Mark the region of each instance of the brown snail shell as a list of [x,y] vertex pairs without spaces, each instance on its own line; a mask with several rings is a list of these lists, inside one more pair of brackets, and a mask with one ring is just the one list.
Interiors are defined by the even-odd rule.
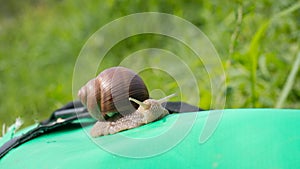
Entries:
[[79,90],[78,95],[83,104],[86,106],[92,117],[96,119],[101,121],[105,120],[110,112],[118,112],[124,115],[134,112],[138,108],[138,104],[129,101],[130,97],[143,101],[149,98],[149,94],[145,84],[141,78],[136,73],[131,70],[127,68],[121,67],[113,67],[105,70],[101,72],[98,76],[91,80]]

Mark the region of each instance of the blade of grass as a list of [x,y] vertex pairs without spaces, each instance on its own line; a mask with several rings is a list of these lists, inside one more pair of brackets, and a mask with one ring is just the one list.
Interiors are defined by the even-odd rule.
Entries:
[[293,85],[298,71],[299,70],[300,62],[300,51],[296,57],[296,61],[295,61],[293,66],[291,72],[290,72],[283,89],[278,100],[276,104],[276,108],[281,108],[287,97],[292,88]]
[[276,15],[275,16],[273,19],[276,17],[281,17],[287,15],[300,8],[300,2],[298,2],[296,3],[290,7],[284,10]]
[[243,21],[243,5],[241,4],[239,4],[237,11],[237,17],[236,26],[234,31],[232,35],[231,34],[231,38],[229,48],[229,56],[230,56],[234,53],[234,49],[236,45],[238,36],[239,36],[241,30],[241,26]]
[[251,75],[251,91],[252,95],[251,98],[251,102],[253,107],[257,107],[257,103],[256,84],[256,75],[258,59],[259,52],[260,42],[261,39],[264,34],[270,23],[270,21],[267,21],[262,25],[260,27],[253,37],[251,41],[250,46],[248,53],[249,57],[250,55],[251,63],[250,73]]

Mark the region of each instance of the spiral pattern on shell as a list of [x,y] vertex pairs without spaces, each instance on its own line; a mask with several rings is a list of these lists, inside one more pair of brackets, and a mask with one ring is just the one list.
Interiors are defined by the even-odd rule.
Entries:
[[127,68],[121,67],[113,67],[105,70],[100,73],[96,78],[92,79],[85,85],[79,90],[78,95],[82,103],[86,106],[92,117],[98,120],[103,121],[106,117],[109,112],[118,112],[124,115],[134,112],[138,107],[138,105],[129,101],[129,97],[135,98],[139,100],[143,101],[149,98],[149,94],[145,84],[141,78],[136,73],[131,70]]

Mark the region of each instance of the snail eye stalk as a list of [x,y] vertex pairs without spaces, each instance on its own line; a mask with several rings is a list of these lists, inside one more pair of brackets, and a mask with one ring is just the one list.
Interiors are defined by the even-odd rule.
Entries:
[[130,101],[132,101],[141,106],[145,109],[149,109],[150,107],[150,105],[148,104],[146,104],[140,101],[130,97],[129,100]]
[[175,93],[173,94],[172,94],[163,98],[157,101],[161,104],[162,104],[162,103],[167,101],[171,98],[177,96],[177,94]]

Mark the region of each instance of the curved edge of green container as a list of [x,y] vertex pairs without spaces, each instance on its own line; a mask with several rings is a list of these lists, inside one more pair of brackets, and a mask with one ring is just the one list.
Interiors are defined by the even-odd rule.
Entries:
[[[12,150],[0,160],[0,169],[8,168],[12,169],[17,168],[25,168],[29,169],[40,168],[98,168],[245,168],[300,168],[300,163],[299,159],[300,155],[300,110],[294,109],[227,109],[225,110],[205,111],[170,115],[158,121],[130,130],[125,131],[118,134],[98,138],[94,139],[89,137],[88,132],[91,126],[82,127],[78,129],[58,131],[44,135],[27,142],[20,146]],[[205,143],[199,141],[205,124],[213,128],[213,121],[207,122],[207,119],[216,119],[221,118],[215,130]],[[2,138],[0,145],[5,142]]]

